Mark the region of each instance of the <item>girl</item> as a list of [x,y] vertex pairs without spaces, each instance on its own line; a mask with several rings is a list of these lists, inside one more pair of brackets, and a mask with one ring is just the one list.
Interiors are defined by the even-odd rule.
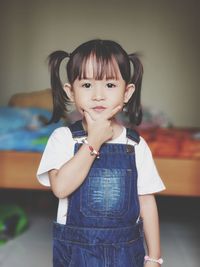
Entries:
[[[63,51],[56,51],[49,56],[49,64],[51,72],[51,81],[54,107],[51,121],[56,122],[63,116],[69,103],[73,102],[78,112],[82,115],[82,119],[69,126],[56,129],[50,137],[41,160],[37,174],[39,181],[43,184],[51,187],[53,192],[59,199],[57,218],[53,228],[53,267],[69,266],[82,267],[143,267],[156,267],[163,263],[160,254],[159,224],[156,203],[153,194],[165,188],[158,174],[149,149],[145,141],[136,131],[126,128],[117,120],[116,115],[125,107],[132,125],[139,125],[142,119],[140,97],[143,69],[141,63],[136,54],[128,55],[120,45],[115,42],[107,40],[92,40],[81,45],[70,54]],[[66,66],[68,81],[63,87],[58,71],[64,57],[69,59]],[[143,242],[143,228],[148,253],[145,257]]]

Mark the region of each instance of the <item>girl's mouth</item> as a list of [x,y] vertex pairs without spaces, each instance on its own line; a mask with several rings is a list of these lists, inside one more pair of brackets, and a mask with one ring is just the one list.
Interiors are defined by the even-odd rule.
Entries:
[[106,108],[102,106],[98,106],[91,108],[96,112],[101,112],[105,110]]

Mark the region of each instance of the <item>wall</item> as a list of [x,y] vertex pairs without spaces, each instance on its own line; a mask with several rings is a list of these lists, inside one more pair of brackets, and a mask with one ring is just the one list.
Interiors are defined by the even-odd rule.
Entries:
[[17,92],[39,90],[49,87],[49,75],[47,67],[46,58],[51,51],[58,49],[63,49],[70,51],[82,42],[95,38],[106,38],[118,41],[128,52],[139,51],[142,55],[145,71],[142,98],[145,105],[157,108],[165,112],[176,126],[200,126],[200,120],[198,115],[200,94],[199,85],[199,77],[200,63],[199,56],[200,34],[200,20],[199,15],[200,5],[198,0],[185,1],[181,0],[154,0],[150,1],[140,0],[103,0],[99,1],[95,0],[56,0],[31,1],[25,0],[0,0],[0,6],[1,47],[0,54],[0,87],[1,91],[0,104],[5,105],[11,95]]

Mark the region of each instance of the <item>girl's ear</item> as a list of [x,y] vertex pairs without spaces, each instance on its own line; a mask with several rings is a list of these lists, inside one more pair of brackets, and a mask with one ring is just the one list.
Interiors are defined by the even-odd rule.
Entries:
[[135,90],[135,85],[131,83],[132,84],[128,84],[126,87],[124,97],[124,103],[128,103],[129,100],[133,94]]
[[74,95],[71,84],[67,83],[65,83],[63,89],[67,95],[68,97],[71,101],[72,102],[74,102]]

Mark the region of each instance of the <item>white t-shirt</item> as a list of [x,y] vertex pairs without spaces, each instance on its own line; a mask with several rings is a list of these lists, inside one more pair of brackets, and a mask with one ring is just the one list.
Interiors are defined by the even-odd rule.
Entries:
[[[48,171],[52,169],[58,169],[65,163],[73,157],[74,153],[74,146],[76,142],[82,142],[82,138],[76,138],[76,141],[72,137],[72,133],[68,127],[60,127],[55,130],[51,135],[48,141],[41,160],[37,173],[37,177],[40,183],[46,186],[50,186]],[[156,193],[165,189],[165,187],[158,173],[153,159],[152,154],[147,144],[141,136],[139,144],[138,144],[131,140],[126,138],[126,129],[124,126],[123,130],[119,137],[106,143],[127,144],[133,145],[135,146],[136,164],[138,176],[138,194],[141,195]],[[57,216],[57,222],[62,224],[66,223],[67,218],[68,198],[60,199],[59,198],[59,202]]]

